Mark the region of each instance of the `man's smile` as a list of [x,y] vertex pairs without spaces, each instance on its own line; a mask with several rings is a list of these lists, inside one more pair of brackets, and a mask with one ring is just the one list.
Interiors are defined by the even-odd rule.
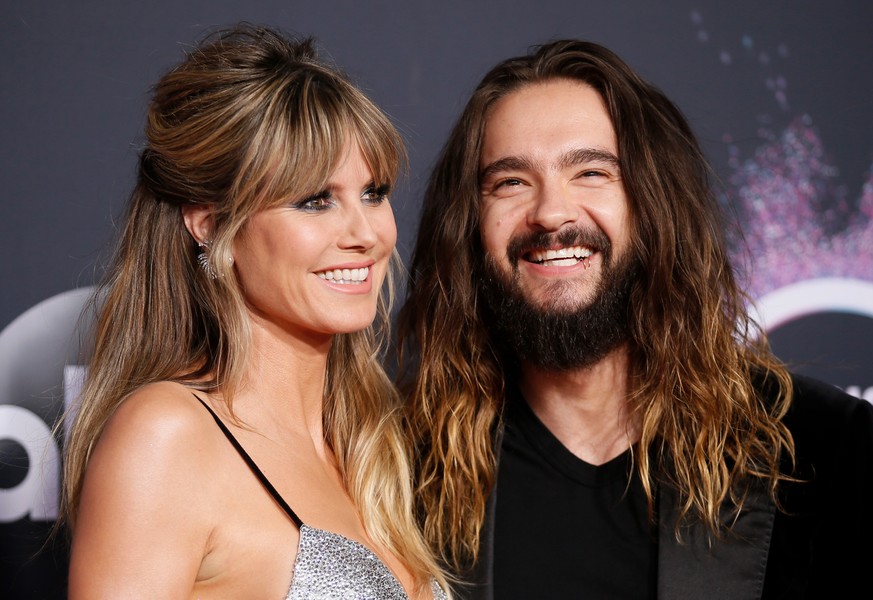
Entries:
[[572,266],[589,258],[594,252],[591,248],[579,245],[546,250],[540,249],[527,252],[523,255],[524,260],[541,265],[560,267]]

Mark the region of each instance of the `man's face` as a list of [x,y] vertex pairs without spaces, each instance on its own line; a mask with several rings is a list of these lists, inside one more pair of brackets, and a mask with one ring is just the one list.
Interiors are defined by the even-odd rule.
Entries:
[[[621,179],[615,131],[599,93],[581,82],[555,80],[523,87],[496,102],[486,122],[480,165],[480,234],[485,253],[482,287],[486,303],[496,315],[498,325],[520,357],[551,368],[573,368],[597,361],[626,339],[628,291],[636,265],[630,256],[628,202]],[[554,353],[553,348],[560,345],[568,346]]]
[[611,260],[621,257],[628,252],[628,204],[619,169],[616,136],[609,116],[598,92],[583,83],[565,79],[527,85],[496,102],[486,122],[480,164],[481,193],[480,232],[484,249],[504,275],[516,279],[521,292],[534,306],[570,311],[590,304]]

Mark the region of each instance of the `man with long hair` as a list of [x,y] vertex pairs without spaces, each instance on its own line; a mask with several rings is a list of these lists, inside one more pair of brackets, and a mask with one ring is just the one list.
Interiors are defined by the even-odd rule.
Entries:
[[418,506],[429,541],[468,583],[470,598],[841,598],[873,584],[865,575],[873,561],[873,406],[823,383],[790,374],[768,349],[765,335],[747,313],[748,303],[729,260],[722,216],[710,182],[710,168],[685,118],[672,102],[607,49],[592,43],[565,39],[537,47],[530,54],[501,62],[485,76],[466,106],[432,173],[412,261],[408,298],[398,321],[410,420],[419,445]]

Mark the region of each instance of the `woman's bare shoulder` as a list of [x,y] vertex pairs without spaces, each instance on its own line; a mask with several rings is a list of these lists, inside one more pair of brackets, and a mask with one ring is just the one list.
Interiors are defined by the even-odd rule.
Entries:
[[118,437],[124,438],[124,444],[132,449],[140,442],[144,444],[142,449],[149,452],[159,452],[163,450],[183,450],[199,440],[206,442],[210,439],[214,424],[209,414],[190,389],[178,383],[165,381],[146,385],[135,391],[122,402],[108,420],[101,437],[111,439]]
[[[86,469],[74,539],[71,584],[76,590],[94,592],[140,586],[139,592],[150,591],[143,596],[157,597],[189,592],[208,548],[213,531],[221,519],[221,507],[215,504],[216,493],[213,475],[221,469],[211,450],[216,445],[213,419],[187,388],[176,383],[158,383],[143,387],[125,399],[110,418],[95,446]],[[101,578],[88,573],[88,564],[111,564]],[[146,564],[149,573],[162,574],[153,580],[141,571]]]
[[130,421],[144,425],[153,424],[161,426],[194,426],[201,421],[201,417],[208,414],[198,400],[203,394],[181,384],[170,381],[161,381],[142,386],[128,396],[119,406],[112,418],[113,420]]
[[[175,382],[158,382],[140,388],[123,401],[109,419],[95,447],[88,470],[106,469],[116,477],[135,480],[145,478],[184,490],[199,479],[198,475],[209,468],[209,448],[215,444],[215,425],[211,417],[189,388]],[[127,485],[135,485],[134,481],[127,481]]]

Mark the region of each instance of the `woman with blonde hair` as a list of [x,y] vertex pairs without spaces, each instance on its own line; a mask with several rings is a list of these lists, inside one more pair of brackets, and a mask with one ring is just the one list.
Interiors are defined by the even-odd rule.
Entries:
[[150,106],[137,183],[112,267],[100,290],[95,349],[65,456],[65,516],[73,534],[68,597],[206,598],[445,598],[446,581],[422,538],[413,515],[409,448],[398,417],[398,397],[379,362],[389,313],[390,272],[397,232],[387,195],[404,156],[402,141],[387,117],[340,73],[317,58],[311,40],[293,41],[269,28],[241,25],[210,36],[158,82]]

